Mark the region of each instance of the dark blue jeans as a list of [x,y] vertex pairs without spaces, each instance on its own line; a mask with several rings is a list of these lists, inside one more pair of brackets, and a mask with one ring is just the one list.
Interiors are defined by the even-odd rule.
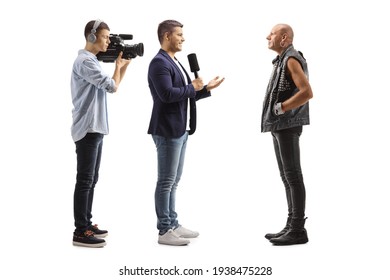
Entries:
[[295,127],[278,131],[272,132],[274,148],[281,177],[285,188],[288,208],[288,216],[294,219],[303,219],[305,215],[305,205],[306,195],[300,163],[300,152],[299,139],[302,132],[302,126]]
[[88,133],[84,138],[76,142],[77,166],[77,174],[74,195],[74,215],[76,231],[75,232],[80,233],[85,231],[92,224],[91,220],[92,216],[92,206],[94,194],[94,189],[99,177],[99,170],[101,158],[103,141],[103,135],[98,133]]

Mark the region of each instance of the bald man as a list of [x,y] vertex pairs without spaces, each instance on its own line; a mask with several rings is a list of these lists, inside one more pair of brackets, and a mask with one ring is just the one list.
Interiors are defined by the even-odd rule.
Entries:
[[313,96],[308,77],[308,70],[306,60],[301,52],[294,49],[293,43],[294,33],[292,28],[286,24],[276,24],[266,38],[268,42],[268,48],[276,52],[277,56],[273,61],[273,71],[266,92],[263,107],[261,132],[271,132],[275,152],[281,178],[285,188],[288,208],[288,214],[286,226],[279,232],[266,234],[265,238],[275,245],[286,245],[303,244],[308,242],[307,232],[304,227],[305,221],[305,207],[306,193],[300,163],[300,148],[299,141],[304,125],[309,125],[309,101]]

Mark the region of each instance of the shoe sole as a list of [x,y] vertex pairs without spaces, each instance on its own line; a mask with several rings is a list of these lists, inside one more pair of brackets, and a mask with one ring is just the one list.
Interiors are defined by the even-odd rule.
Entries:
[[73,245],[76,246],[84,247],[93,248],[100,248],[105,246],[106,244],[106,242],[92,244],[84,243],[73,241]]
[[196,238],[200,235],[198,234],[196,235],[179,235],[180,238]]
[[104,238],[108,236],[108,233],[103,233],[105,234],[95,234],[93,235],[97,238]]
[[172,243],[160,241],[158,241],[158,244],[164,245],[179,246],[184,246],[189,244],[191,242],[189,241],[177,243]]
[[304,244],[308,243],[308,239],[306,240],[304,240],[292,243],[281,243],[269,241],[274,245],[278,246],[282,246],[295,245]]

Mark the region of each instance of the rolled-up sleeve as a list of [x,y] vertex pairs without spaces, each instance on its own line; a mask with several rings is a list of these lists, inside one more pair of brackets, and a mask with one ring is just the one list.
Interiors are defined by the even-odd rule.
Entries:
[[99,68],[99,64],[90,59],[87,59],[83,61],[84,67],[81,68],[81,71],[85,71],[86,72],[81,74],[87,81],[88,82],[96,86],[97,88],[102,89],[112,94],[115,90],[115,81],[109,76],[105,73],[103,72],[101,68]]

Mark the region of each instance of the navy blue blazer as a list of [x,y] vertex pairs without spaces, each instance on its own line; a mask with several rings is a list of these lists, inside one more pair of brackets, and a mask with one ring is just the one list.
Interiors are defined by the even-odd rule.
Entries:
[[207,91],[206,86],[197,93],[191,83],[191,79],[185,69],[182,67],[187,77],[183,77],[182,73],[178,66],[168,54],[164,50],[160,50],[150,63],[148,73],[148,80],[149,86],[153,100],[153,107],[148,132],[148,134],[157,135],[169,138],[177,138],[182,136],[186,132],[188,103],[190,103],[190,134],[194,133],[196,126],[196,104],[195,100],[211,96],[211,93]]

